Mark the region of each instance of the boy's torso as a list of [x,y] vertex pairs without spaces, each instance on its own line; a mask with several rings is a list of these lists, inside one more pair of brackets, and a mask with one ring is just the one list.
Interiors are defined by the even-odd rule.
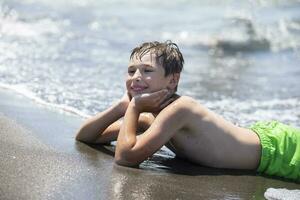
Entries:
[[[187,159],[195,163],[211,167],[230,168],[255,169],[258,164],[260,156],[260,146],[258,136],[248,129],[241,128],[236,126],[231,123],[226,121],[222,118],[204,107],[191,98],[187,97],[180,97],[175,101],[182,101],[177,104],[185,105],[189,112],[179,113],[184,115],[184,126],[175,132],[169,141],[165,145],[179,157]],[[168,106],[174,106],[174,101],[173,103]],[[173,117],[171,116],[165,115],[168,117]]]

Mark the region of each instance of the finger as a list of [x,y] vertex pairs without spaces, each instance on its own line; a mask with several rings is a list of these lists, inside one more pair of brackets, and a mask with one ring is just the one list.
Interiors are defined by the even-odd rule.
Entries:
[[165,101],[171,97],[170,93],[168,92],[162,96],[161,99],[161,103]]
[[160,102],[161,100],[165,100],[165,98],[168,94],[168,90],[164,89],[165,90],[162,90],[152,93],[152,95],[151,95],[154,101],[156,102]]
[[161,110],[168,106],[168,105],[172,103],[173,100],[167,100],[169,101],[165,102],[164,103],[160,105],[160,108]]
[[170,91],[168,91],[168,92],[165,99],[175,98],[173,96],[173,93]]
[[160,108],[162,109],[169,105],[171,103],[175,100],[175,98],[171,98],[167,100],[167,101],[162,104],[161,104]]
[[163,89],[161,90],[160,90],[151,94],[155,95],[153,96],[161,96],[169,92],[168,91],[167,89]]
[[156,102],[158,105],[159,106],[165,101],[170,98],[168,97],[170,96],[168,91],[167,93],[163,94],[162,95],[157,97],[156,100]]

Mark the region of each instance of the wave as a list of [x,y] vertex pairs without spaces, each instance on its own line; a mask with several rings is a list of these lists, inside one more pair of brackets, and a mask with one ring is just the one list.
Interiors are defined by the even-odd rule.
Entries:
[[[232,30],[227,30],[230,34],[230,36],[225,36],[221,35],[220,37],[216,39],[215,47],[227,52],[254,51],[266,51],[270,50],[271,46],[271,41],[270,41],[264,36],[258,34],[252,21],[252,20],[245,18],[236,17],[228,19],[230,20],[232,24],[227,27],[227,29],[232,29],[231,25],[235,28]],[[240,36],[234,35],[232,35],[233,33],[239,31],[240,31]],[[234,29],[239,29],[235,31]]]
[[262,121],[275,120],[295,126],[300,127],[300,98],[294,97],[295,98],[279,99],[273,99],[260,101],[258,100],[251,100],[241,101],[236,99],[228,98],[223,100],[211,101],[207,102],[203,101],[203,104],[226,118],[231,121],[242,126],[248,126],[253,123],[257,121]]
[[22,85],[9,85],[4,83],[0,83],[0,88],[6,89],[17,93],[35,102],[36,103],[41,105],[47,108],[53,109],[59,111],[66,112],[64,113],[74,114],[81,117],[86,118],[92,117],[89,115],[73,107],[66,105],[55,104],[47,102],[42,99],[38,97],[32,92]]
[[279,19],[274,23],[264,24],[260,21],[245,17],[230,17],[223,21],[223,25],[216,30],[204,30],[201,32],[193,32],[189,30],[183,30],[180,32],[175,34],[170,32],[163,32],[161,36],[164,39],[171,39],[183,45],[190,46],[200,49],[209,50],[211,49],[226,54],[242,52],[248,53],[262,51],[269,52],[276,52],[290,50],[298,52],[300,48],[300,19]]
[[24,37],[28,37],[32,38],[47,34],[60,34],[61,32],[60,28],[56,22],[49,18],[46,18],[36,19],[33,21],[24,21],[19,17],[19,13],[15,10],[8,7],[0,4],[0,23],[1,25],[0,30],[0,34],[2,34],[8,36],[14,36],[23,38]]
[[225,52],[243,52],[262,51],[266,51],[270,49],[270,43],[267,39],[263,38],[262,39],[258,39],[252,38],[254,39],[251,39],[243,41],[239,41],[221,40],[217,40],[216,43],[215,47]]
[[[261,101],[257,100],[253,100],[241,101],[237,99],[229,98],[221,100],[213,100],[209,101],[198,99],[199,102],[204,102],[203,104],[212,110],[218,113],[228,120],[236,124],[243,126],[247,126],[257,121],[264,120],[276,120],[296,126],[300,127],[299,119],[300,117],[300,99],[295,97],[296,98],[280,99],[274,99]],[[51,109],[58,111],[76,115],[84,118],[88,118],[92,116],[88,114],[69,105],[66,105],[50,103],[40,98],[34,93],[29,90],[23,85],[9,85],[4,83],[0,83],[0,88],[8,89],[30,99],[36,103]]]

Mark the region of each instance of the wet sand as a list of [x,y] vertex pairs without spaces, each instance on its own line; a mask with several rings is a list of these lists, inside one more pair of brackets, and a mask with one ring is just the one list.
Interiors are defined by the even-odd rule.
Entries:
[[0,199],[263,199],[264,192],[269,188],[300,189],[300,185],[289,181],[268,177],[259,176],[252,172],[244,171],[212,169],[194,165],[177,159],[157,155],[142,164],[139,169],[116,166],[113,162],[113,146],[91,146],[75,141],[73,136],[83,120],[76,116],[47,109],[21,96],[5,90],[0,90],[0,172]]

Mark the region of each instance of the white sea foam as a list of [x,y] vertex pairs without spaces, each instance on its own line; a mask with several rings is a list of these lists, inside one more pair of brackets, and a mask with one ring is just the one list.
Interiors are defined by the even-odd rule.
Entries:
[[66,105],[60,105],[47,102],[44,100],[36,96],[36,94],[27,89],[24,85],[10,85],[2,83],[0,83],[0,87],[6,89],[13,91],[25,97],[30,99],[38,104],[39,104],[48,108],[56,110],[60,112],[62,112],[74,114],[80,116],[84,118],[88,118],[91,117],[91,116],[73,107]]
[[[296,126],[300,127],[299,119],[300,115],[300,98],[276,99],[260,101],[256,100],[241,101],[236,99],[231,99],[229,98],[227,99],[212,101],[201,101],[205,106],[218,113],[228,120],[240,125],[245,126],[260,120],[276,120]],[[23,85],[9,85],[4,83],[0,83],[0,87],[6,89],[11,90],[28,98],[39,104],[51,109],[54,109],[60,112],[64,112],[71,113],[78,115],[85,118],[91,117],[87,108],[84,107],[80,110],[71,105],[61,104],[49,102],[49,97],[48,102],[40,97]]]
[[299,123],[300,113],[300,98],[275,99],[265,100],[260,101],[256,100],[247,100],[243,101],[235,99],[228,98],[223,100],[213,101],[202,101],[204,105],[225,117],[227,119],[239,125],[246,126],[257,121],[276,120],[296,126],[300,128],[300,121]]
[[292,17],[288,18],[277,18],[273,23],[267,24],[263,20],[258,18],[254,10],[251,11],[247,8],[242,10],[238,9],[238,11],[233,8],[227,11],[223,20],[223,25],[216,30],[205,29],[202,32],[190,30],[183,30],[176,33],[168,31],[162,32],[162,39],[171,39],[177,41],[181,44],[203,48],[219,48],[226,52],[246,52],[269,51],[278,52],[286,50],[291,50],[298,53],[300,48],[299,29],[300,25],[299,21],[293,19]]
[[264,197],[268,200],[299,200],[300,198],[300,190],[298,189],[291,190],[284,188],[268,188],[264,194]]
[[46,18],[40,19],[30,23],[19,20],[19,15],[16,10],[3,6],[2,7],[0,3],[0,34],[22,37],[38,37],[39,35],[46,34],[58,34],[60,33],[60,29],[57,23],[56,23],[52,20],[50,18]]

